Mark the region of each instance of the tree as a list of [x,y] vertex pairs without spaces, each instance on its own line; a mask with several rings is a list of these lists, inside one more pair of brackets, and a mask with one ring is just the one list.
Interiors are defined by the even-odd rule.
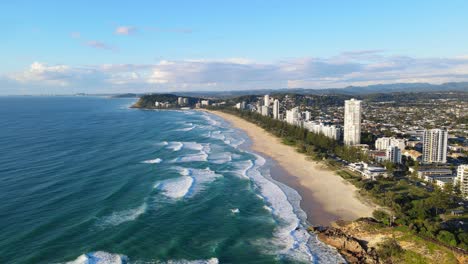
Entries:
[[395,170],[395,164],[389,161],[386,161],[384,165],[385,165],[385,167],[387,170],[388,175],[391,176],[392,176]]
[[445,230],[442,230],[438,233],[437,238],[437,239],[444,243],[448,244],[452,246],[457,246],[457,241],[455,237],[455,235],[450,232]]

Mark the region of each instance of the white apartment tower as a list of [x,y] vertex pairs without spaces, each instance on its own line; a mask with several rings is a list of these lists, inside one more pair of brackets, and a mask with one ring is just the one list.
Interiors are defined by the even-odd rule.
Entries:
[[353,99],[345,101],[344,129],[344,143],[347,145],[353,145],[360,144],[361,130],[361,101]]
[[461,193],[464,198],[467,199],[468,199],[468,164],[466,164],[458,166],[457,171],[457,175],[455,179],[457,185],[458,184],[460,187]]
[[268,107],[269,105],[270,100],[269,99],[269,95],[268,94],[264,96],[264,105]]
[[298,107],[296,107],[289,110],[287,110],[286,113],[286,122],[293,125],[300,125],[300,120],[299,116],[300,116]]
[[378,150],[387,150],[389,146],[396,146],[401,149],[399,150],[404,150],[406,146],[405,141],[404,139],[399,139],[392,137],[381,137],[383,138],[378,138],[375,143],[375,148]]
[[424,131],[423,140],[423,148],[422,161],[425,163],[446,163],[448,134],[446,130],[440,129],[431,129]]
[[277,99],[275,99],[273,105],[273,118],[275,119],[279,119],[279,100]]
[[387,160],[391,162],[396,164],[400,164],[401,162],[401,149],[397,146],[388,146],[387,150],[386,151],[386,156]]
[[262,106],[261,107],[261,114],[264,116],[268,116],[269,112],[269,107],[264,105]]

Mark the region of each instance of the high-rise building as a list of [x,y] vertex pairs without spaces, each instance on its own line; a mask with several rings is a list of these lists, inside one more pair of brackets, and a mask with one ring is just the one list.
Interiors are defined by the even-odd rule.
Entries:
[[269,97],[269,95],[268,94],[264,96],[264,105],[268,107],[270,102]]
[[422,163],[446,163],[448,134],[446,130],[440,129],[431,129],[424,131],[423,140],[423,144]]
[[468,164],[466,164],[458,166],[457,171],[457,175],[455,179],[455,183],[460,186],[461,193],[465,199],[468,199]]
[[386,159],[391,162],[393,163],[400,164],[401,162],[401,149],[397,146],[388,146],[387,150],[386,151]]
[[246,108],[246,104],[245,101],[244,101],[237,103],[235,106],[235,108],[242,110],[244,110]]
[[353,99],[345,101],[344,129],[344,143],[347,145],[353,145],[360,144],[361,130],[361,101]]
[[269,107],[264,105],[262,106],[261,107],[261,114],[264,116],[268,116],[269,114]]
[[182,97],[178,97],[178,105],[183,105],[184,103],[184,98]]
[[286,122],[293,125],[300,125],[299,111],[298,107],[296,107],[289,110],[287,110],[286,113]]
[[256,106],[257,113],[261,114],[262,106],[262,105],[261,101],[257,101]]
[[305,111],[304,113],[305,121],[307,121],[311,120],[311,112],[309,111]]
[[273,105],[273,118],[275,119],[279,119],[279,100],[277,99],[275,99]]
[[404,150],[406,146],[405,141],[404,139],[399,139],[392,137],[381,137],[383,138],[378,138],[375,143],[375,148],[378,150],[387,150],[389,146],[396,146],[401,150],[403,151]]

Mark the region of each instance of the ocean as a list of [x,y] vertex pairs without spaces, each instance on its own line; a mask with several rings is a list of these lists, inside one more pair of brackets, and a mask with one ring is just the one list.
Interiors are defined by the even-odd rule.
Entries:
[[306,216],[299,206],[300,197],[296,191],[272,179],[269,172],[274,162],[249,150],[249,139],[244,133],[232,127],[221,119],[208,113],[197,111],[165,111],[129,109],[136,99],[112,99],[100,97],[0,97],[0,263],[336,263],[344,261],[335,250],[323,244],[307,232]]

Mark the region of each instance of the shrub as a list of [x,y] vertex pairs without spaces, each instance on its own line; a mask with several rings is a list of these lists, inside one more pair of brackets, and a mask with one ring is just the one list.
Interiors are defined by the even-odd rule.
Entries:
[[448,231],[444,230],[443,230],[439,232],[437,236],[437,239],[442,242],[448,244],[452,246],[457,246],[457,241],[455,237],[455,235]]
[[386,211],[380,210],[375,210],[373,213],[373,217],[380,222],[381,222],[386,225],[390,225],[390,215],[385,212]]
[[394,263],[396,259],[400,259],[404,252],[404,250],[398,243],[394,238],[388,238],[381,243],[377,245],[377,253],[382,263]]

